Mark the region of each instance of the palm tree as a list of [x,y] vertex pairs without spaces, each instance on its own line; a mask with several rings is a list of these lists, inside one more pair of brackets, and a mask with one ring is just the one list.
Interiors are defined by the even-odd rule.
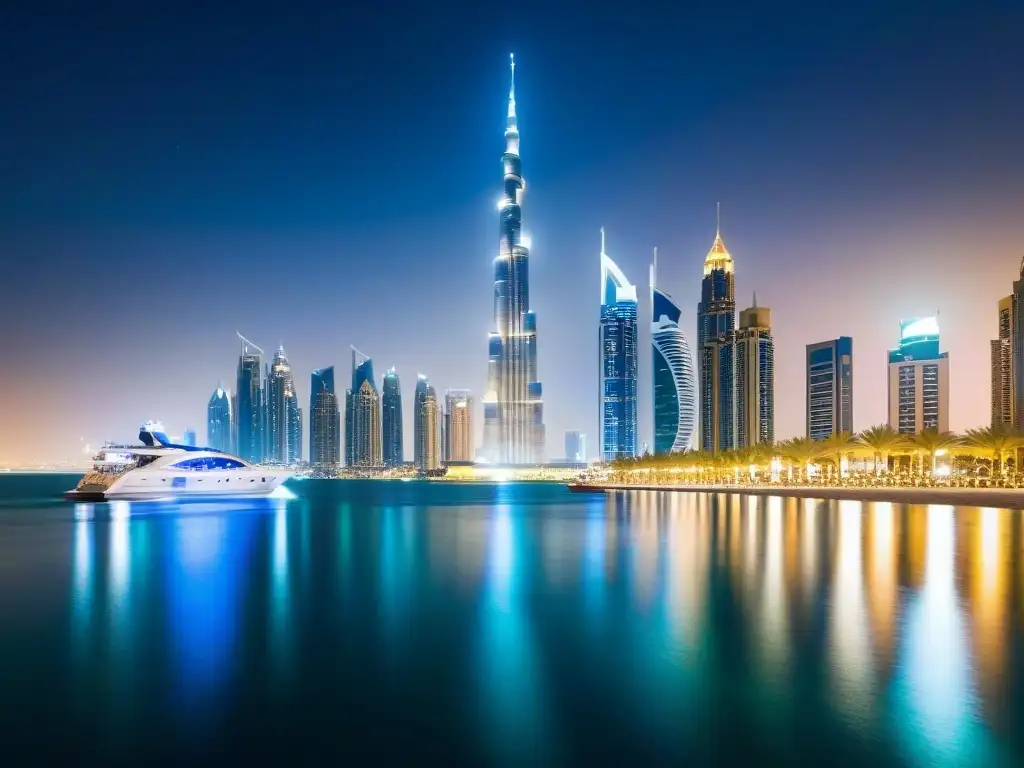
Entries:
[[1024,445],[1024,434],[1014,428],[1001,425],[996,427],[990,427],[968,430],[964,442],[969,447],[990,454],[993,460],[993,472],[995,465],[995,461],[999,462],[1001,474],[1005,474],[1005,465],[1004,458],[1007,453],[1014,453]]
[[935,426],[925,429],[913,436],[912,443],[922,454],[922,475],[923,473],[923,455],[928,455],[931,463],[931,472],[934,473],[936,466],[936,458],[939,453],[961,444],[961,439],[952,432],[940,432]]
[[841,479],[841,466],[842,458],[853,450],[857,445],[852,434],[848,432],[834,433],[824,440],[819,442],[823,455],[834,457],[836,478]]
[[872,452],[876,477],[880,474],[880,465],[887,467],[889,455],[907,448],[909,442],[906,436],[898,432],[888,425],[884,424],[871,427],[857,435],[856,441]]
[[787,459],[800,467],[800,480],[806,480],[807,467],[822,455],[820,443],[809,438],[802,438],[793,438],[779,446],[781,453]]

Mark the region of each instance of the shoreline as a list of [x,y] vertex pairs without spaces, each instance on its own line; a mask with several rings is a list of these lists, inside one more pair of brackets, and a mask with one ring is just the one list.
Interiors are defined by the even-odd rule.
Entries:
[[569,490],[579,493],[600,493],[641,491],[726,494],[764,497],[773,496],[808,499],[839,500],[909,504],[935,504],[959,506],[995,507],[1015,509],[1024,509],[1024,489],[895,487],[890,488],[842,487],[760,486],[742,487],[723,485],[629,485],[597,483],[568,485]]

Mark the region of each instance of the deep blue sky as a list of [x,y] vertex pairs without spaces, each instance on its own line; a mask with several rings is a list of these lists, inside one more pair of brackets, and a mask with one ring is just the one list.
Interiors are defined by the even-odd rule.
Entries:
[[[139,420],[161,417],[171,431],[204,426],[206,401],[219,380],[233,387],[237,328],[269,350],[285,344],[306,406],[309,370],[333,363],[347,377],[350,343],[373,356],[378,373],[395,364],[410,398],[417,371],[428,374],[437,387],[483,388],[485,373],[509,51],[516,51],[518,106],[527,189],[523,227],[533,236],[532,300],[539,317],[539,365],[546,392],[550,456],[561,456],[563,430],[583,428],[595,450],[599,226],[608,230],[608,249],[644,295],[651,247],[659,245],[662,282],[695,321],[701,266],[714,234],[714,202],[722,201],[723,236],[736,261],[740,306],[753,292],[773,310],[777,350],[777,438],[803,433],[803,345],[843,333],[855,339],[855,427],[885,420],[885,349],[896,342],[899,317],[939,311],[945,346],[951,353],[953,429],[963,429],[988,420],[988,338],[995,333],[995,301],[1009,291],[1024,249],[1024,8],[1020,3],[866,2],[843,8],[807,3],[517,3],[453,9],[441,4],[235,3],[102,5],[43,2],[0,11],[4,108],[0,117],[0,253],[5,298],[0,304],[0,461],[76,455],[78,442],[131,437]],[[641,437],[650,435],[648,333],[643,326]]]

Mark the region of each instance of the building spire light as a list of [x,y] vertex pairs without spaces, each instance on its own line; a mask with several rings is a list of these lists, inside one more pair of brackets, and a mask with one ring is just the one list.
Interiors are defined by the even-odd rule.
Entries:
[[510,53],[510,59],[511,81],[509,97],[508,116],[510,119],[515,118],[516,114],[515,107],[515,93],[514,72],[515,68],[514,53]]

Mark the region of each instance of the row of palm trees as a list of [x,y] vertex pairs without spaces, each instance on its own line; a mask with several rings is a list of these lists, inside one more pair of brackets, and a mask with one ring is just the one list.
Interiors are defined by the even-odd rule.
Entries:
[[877,425],[857,434],[839,433],[822,440],[800,437],[774,444],[760,444],[747,448],[713,454],[697,450],[619,460],[612,463],[612,471],[626,479],[630,473],[639,470],[687,472],[702,482],[719,482],[732,476],[738,483],[743,473],[749,472],[751,479],[784,465],[789,481],[806,482],[813,475],[839,480],[844,476],[844,458],[847,466],[856,458],[871,463],[871,473],[876,477],[889,472],[890,459],[898,470],[905,464],[908,475],[919,477],[931,477],[935,475],[939,457],[948,455],[951,467],[971,459],[988,463],[991,474],[1006,474],[1011,459],[1016,469],[1018,451],[1024,448],[1024,432],[1008,427],[988,427],[969,430],[961,435],[932,428],[913,434],[900,433],[887,425]]

